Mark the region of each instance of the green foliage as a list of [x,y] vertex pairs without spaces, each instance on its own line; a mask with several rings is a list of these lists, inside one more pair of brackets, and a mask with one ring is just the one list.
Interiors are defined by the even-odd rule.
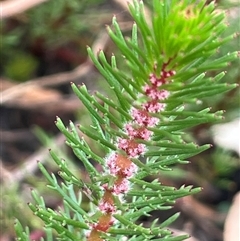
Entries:
[[21,53],[15,55],[14,59],[11,59],[11,61],[9,61],[8,65],[5,65],[5,69],[4,69],[6,76],[17,81],[25,81],[29,79],[30,79],[37,67],[37,65],[38,65],[36,60],[33,56],[29,55],[25,55]]
[[[60,45],[74,39],[79,36],[79,33],[86,31],[88,27],[86,23],[80,15],[88,14],[86,10],[92,5],[101,3],[103,1],[95,0],[89,0],[91,1],[84,0],[80,2],[76,0],[70,1],[62,0],[56,1],[49,1],[41,5],[37,8],[29,11],[28,16],[31,20],[29,23],[29,29],[31,32],[31,38],[42,38],[48,41],[50,41],[56,45]],[[51,44],[50,42],[47,44]]]
[[[59,0],[57,1],[51,0],[45,2],[21,15],[24,16],[14,19],[4,19],[1,23],[1,31],[0,35],[1,39],[0,52],[0,56],[4,61],[1,69],[6,77],[10,78],[17,81],[25,81],[34,77],[39,64],[34,57],[34,52],[46,51],[46,56],[50,50],[51,51],[57,47],[66,45],[74,42],[81,52],[82,41],[85,41],[82,37],[83,33],[90,35],[89,28],[95,27],[95,17],[92,12],[92,8],[100,4],[103,0],[84,0],[80,1],[76,0],[69,1],[65,0]],[[84,49],[86,44],[83,43]],[[85,52],[85,48],[81,53]]]
[[[30,209],[43,220],[47,228],[55,230],[58,234],[58,240],[126,240],[139,241],[141,240],[170,241],[185,240],[187,235],[175,237],[167,228],[179,215],[175,214],[164,222],[160,223],[155,219],[149,227],[141,223],[141,217],[150,215],[152,211],[170,209],[178,198],[199,192],[201,188],[194,188],[190,186],[183,186],[178,189],[166,186],[153,177],[163,171],[167,172],[177,164],[187,164],[186,159],[208,149],[210,145],[199,146],[189,141],[184,138],[184,129],[200,124],[211,122],[222,119],[223,111],[212,112],[210,107],[202,107],[199,111],[187,110],[188,104],[198,103],[202,98],[212,96],[232,89],[237,85],[220,82],[225,72],[218,73],[212,78],[208,77],[206,72],[226,67],[228,63],[237,57],[237,52],[228,53],[222,57],[211,59],[219,47],[229,40],[234,36],[219,37],[227,27],[224,21],[226,15],[214,11],[214,4],[205,5],[205,1],[178,0],[166,1],[153,0],[151,24],[144,14],[144,7],[143,2],[135,1],[128,6],[134,21],[131,38],[124,38],[115,16],[112,22],[112,28],[108,27],[109,35],[121,53],[123,57],[118,59],[113,55],[109,63],[103,51],[99,51],[97,58],[88,46],[88,53],[96,67],[108,83],[116,98],[114,101],[99,93],[93,95],[89,94],[85,86],[72,85],[73,90],[78,97],[88,110],[92,122],[87,126],[75,126],[72,122],[67,129],[59,117],[55,124],[66,137],[66,144],[70,146],[76,156],[82,163],[88,175],[88,181],[79,180],[68,167],[67,163],[63,161],[52,151],[50,153],[60,170],[59,174],[63,181],[61,185],[54,174],[50,174],[40,162],[38,167],[49,182],[49,187],[62,196],[63,200],[63,208],[59,211],[53,210],[45,206],[43,199],[33,190],[32,195],[36,203],[29,203]],[[105,154],[105,158],[99,156],[93,150],[92,143],[88,144],[84,138],[79,136],[79,130],[101,148]],[[83,196],[89,200],[89,208],[83,207],[82,202]],[[120,70],[117,65],[120,61],[124,62],[126,69]],[[17,221],[16,228],[18,234],[22,232],[22,226]],[[18,240],[27,240],[27,233],[19,236]],[[96,164],[101,165],[102,171],[97,170]]]

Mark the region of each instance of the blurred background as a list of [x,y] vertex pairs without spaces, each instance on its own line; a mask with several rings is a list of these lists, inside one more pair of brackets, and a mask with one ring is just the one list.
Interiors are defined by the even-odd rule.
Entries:
[[[70,82],[78,84],[85,83],[91,91],[100,90],[104,93],[108,93],[108,87],[88,59],[86,51],[86,45],[92,46],[95,52],[102,48],[109,57],[113,51],[117,54],[115,47],[109,39],[105,30],[105,25],[111,25],[111,16],[116,15],[125,35],[129,35],[132,25],[132,20],[127,11],[127,5],[124,0],[7,0],[0,1],[2,12],[1,20],[0,53],[0,85],[1,89],[0,122],[0,230],[0,241],[9,241],[14,240],[15,234],[13,226],[16,218],[20,220],[23,225],[28,225],[31,231],[31,239],[37,241],[44,235],[42,231],[43,223],[33,215],[28,207],[27,203],[31,201],[30,190],[35,188],[44,197],[48,206],[56,209],[61,203],[61,198],[46,187],[47,183],[40,173],[37,166],[37,160],[43,162],[49,171],[57,173],[58,169],[49,156],[47,149],[51,148],[68,161],[69,165],[80,178],[84,176],[80,161],[75,158],[64,143],[64,139],[55,126],[54,122],[57,114],[68,126],[69,120],[83,124],[88,122],[86,111],[71,89]],[[237,204],[240,209],[236,196],[240,189],[240,152],[239,148],[240,124],[240,94],[238,88],[224,94],[203,100],[198,109],[211,106],[213,111],[226,109],[225,118],[221,124],[217,123],[213,125],[208,124],[189,129],[187,134],[199,144],[212,143],[214,148],[189,159],[190,164],[183,166],[176,166],[172,172],[162,173],[160,179],[162,183],[179,187],[184,184],[204,187],[199,194],[178,200],[173,210],[153,214],[153,218],[159,216],[161,220],[178,211],[183,212],[180,218],[171,228],[190,233],[197,241],[223,241],[236,241],[240,238],[229,239],[228,233],[223,229],[227,219],[233,225],[239,222],[239,218],[227,216],[229,209]],[[234,39],[225,45],[216,55],[222,56],[233,51],[239,50],[240,45],[238,32],[240,31],[240,2],[232,0],[218,0],[217,4],[218,8],[226,11],[229,26],[225,34],[236,33]],[[226,68],[227,74],[222,82],[235,83],[240,83],[239,61],[237,60]],[[150,8],[151,1],[145,0],[146,6]],[[96,152],[103,156],[104,154],[96,147]],[[151,222],[151,218],[143,221]],[[210,75],[216,75],[213,71]]]

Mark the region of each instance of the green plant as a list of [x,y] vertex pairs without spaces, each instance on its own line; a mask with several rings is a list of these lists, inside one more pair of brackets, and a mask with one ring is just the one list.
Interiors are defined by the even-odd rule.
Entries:
[[[211,122],[222,119],[223,110],[212,113],[210,107],[196,111],[188,109],[188,104],[198,103],[202,98],[225,92],[235,87],[235,84],[228,84],[219,82],[226,73],[222,72],[212,78],[206,76],[206,72],[226,67],[228,63],[237,57],[237,52],[229,53],[222,57],[212,59],[218,48],[233,37],[232,35],[221,39],[220,36],[227,27],[224,21],[225,17],[223,13],[217,12],[213,3],[206,5],[204,1],[180,0],[153,0],[151,19],[145,19],[143,2],[134,0],[129,9],[134,21],[131,38],[124,38],[115,17],[112,22],[113,29],[108,27],[109,35],[123,56],[118,58],[125,62],[126,69],[122,70],[118,69],[117,58],[113,55],[109,64],[103,51],[99,51],[98,57],[94,56],[92,50],[88,47],[88,53],[97,68],[106,80],[110,87],[109,91],[116,98],[110,99],[98,92],[93,95],[89,94],[84,84],[78,87],[72,83],[73,90],[88,110],[92,123],[87,127],[81,125],[75,126],[71,121],[67,129],[59,117],[55,123],[59,129],[66,137],[67,143],[82,163],[89,176],[89,181],[79,180],[68,167],[67,163],[59,158],[54,152],[50,151],[51,156],[60,169],[59,174],[63,181],[60,185],[57,178],[54,174],[50,174],[40,162],[39,167],[49,183],[49,187],[59,193],[63,198],[63,207],[58,211],[46,207],[43,199],[33,190],[32,195],[36,203],[29,203],[30,209],[45,222],[47,233],[47,240],[52,240],[52,229],[57,232],[59,240],[85,240],[90,241],[113,240],[128,240],[132,241],[151,240],[159,241],[163,240],[174,241],[187,239],[187,235],[174,237],[167,227],[179,216],[178,212],[160,224],[156,218],[149,227],[141,222],[141,217],[150,215],[152,211],[170,209],[176,200],[181,197],[199,192],[201,188],[194,188],[190,186],[183,186],[178,189],[164,185],[157,179],[147,181],[152,177],[158,175],[160,170],[168,172],[176,164],[187,164],[186,159],[208,149],[210,145],[197,146],[189,137],[185,137],[184,130],[202,123]],[[105,157],[100,156],[92,151],[93,147],[88,144],[83,137],[79,137],[79,130],[94,141],[105,152]],[[29,240],[28,230],[24,231],[21,225],[17,220],[16,229],[18,240]],[[89,207],[82,206],[82,198],[89,200]],[[97,169],[95,164],[101,165],[101,170]]]

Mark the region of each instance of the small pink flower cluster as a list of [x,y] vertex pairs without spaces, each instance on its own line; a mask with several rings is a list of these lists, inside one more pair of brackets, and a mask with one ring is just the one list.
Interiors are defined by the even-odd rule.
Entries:
[[161,70],[161,74],[160,78],[156,77],[156,75],[154,74],[150,74],[149,81],[150,79],[150,83],[149,85],[145,85],[143,89],[145,94],[149,97],[149,100],[145,103],[143,105],[143,109],[147,111],[149,113],[157,113],[163,110],[164,110],[166,105],[160,102],[164,100],[170,95],[168,91],[163,89],[159,89],[159,87],[165,84],[169,81],[168,78],[174,75],[176,71],[169,71],[163,70],[162,72]]
[[107,164],[109,168],[111,174],[115,176],[130,177],[136,172],[137,168],[137,166],[129,159],[124,156],[118,155],[120,154],[113,153],[108,159]]
[[144,86],[143,90],[147,98],[146,102],[142,104],[140,108],[131,108],[130,113],[132,117],[132,120],[124,125],[124,131],[128,138],[119,137],[116,141],[116,145],[119,151],[111,153],[106,159],[106,163],[110,174],[116,179],[110,188],[107,183],[103,185],[104,193],[102,199],[99,203],[98,207],[102,214],[99,219],[97,224],[93,225],[88,241],[94,240],[93,237],[99,237],[98,232],[106,232],[113,224],[113,214],[117,212],[114,200],[114,196],[128,193],[130,184],[129,183],[129,178],[133,176],[137,171],[137,166],[132,162],[132,158],[136,158],[142,155],[146,152],[146,148],[145,144],[139,142],[139,140],[150,140],[153,133],[147,128],[156,126],[159,122],[158,118],[152,116],[151,113],[158,113],[165,109],[165,103],[161,103],[170,95],[168,91],[161,88],[160,87],[168,83],[169,79],[168,78],[174,75],[174,71],[165,71],[165,64],[159,78],[153,73],[149,75],[149,84]]
[[141,108],[133,108],[129,111],[134,121],[129,122],[125,124],[125,132],[129,138],[118,138],[117,143],[117,147],[122,150],[131,158],[136,158],[141,155],[143,155],[146,151],[145,145],[137,142],[137,139],[150,140],[152,133],[147,128],[156,126],[159,122],[158,118],[151,116],[151,113],[158,113],[164,110],[167,104],[161,102],[165,100],[169,95],[169,91],[159,88],[170,81],[168,78],[174,75],[176,71],[166,71],[165,69],[166,65],[164,65],[159,78],[154,74],[152,72],[149,77],[149,84],[143,87],[144,92],[147,97],[147,101],[141,105]]

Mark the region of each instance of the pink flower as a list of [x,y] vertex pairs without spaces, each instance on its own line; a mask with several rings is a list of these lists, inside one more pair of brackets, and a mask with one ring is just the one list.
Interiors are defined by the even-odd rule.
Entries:
[[167,70],[162,70],[161,73],[161,77],[163,77],[165,79],[170,77],[176,74],[176,72],[172,70],[166,71]]
[[108,213],[112,213],[116,211],[116,209],[114,205],[108,202],[103,202],[105,201],[101,200],[98,206],[101,211]]
[[130,138],[130,139],[136,137],[137,133],[137,132],[133,126],[133,123],[129,124],[131,123],[127,123],[124,127],[127,134]]
[[122,172],[123,173],[125,177],[131,177],[136,173],[138,168],[137,167],[134,163],[131,163],[130,167],[124,169]]
[[145,110],[151,113],[158,113],[164,110],[166,106],[166,104],[157,102],[155,101],[150,101],[142,105]]
[[126,179],[122,179],[120,183],[118,183],[114,184],[113,189],[113,193],[117,195],[125,193],[129,190],[129,181]]
[[157,87],[153,86],[146,85],[143,87],[143,91],[144,90],[146,95],[152,99],[157,100],[163,100],[165,99],[169,96],[169,92],[166,90],[159,90]]
[[135,137],[145,140],[149,140],[153,133],[154,132],[147,130],[149,129],[143,128],[141,129],[139,129],[138,132],[138,136]]
[[139,157],[137,156],[141,155],[146,152],[146,148],[145,144],[139,144],[138,143],[137,148],[129,148],[128,153],[130,156],[134,158],[135,157]]
[[158,92],[159,92],[157,88],[152,86],[147,85],[143,87],[144,90],[146,95],[152,99],[158,99]]
[[159,87],[160,86],[165,83],[165,80],[162,78],[157,78],[155,74],[154,75],[153,73],[149,75],[149,79],[153,86]]
[[134,140],[119,138],[118,141],[118,148],[119,148],[123,150],[131,157],[137,157],[142,154],[146,151],[145,145],[140,143],[135,142]]
[[158,77],[153,73],[152,72],[149,76],[149,79],[152,85],[156,87],[158,87],[166,83],[167,82],[167,78],[168,78],[176,74],[176,72],[172,70],[167,71],[165,70],[166,64],[165,64],[162,69],[160,77]]
[[152,117],[149,114],[146,110],[141,110],[134,108],[133,107],[130,111],[131,114],[135,123],[141,126],[152,127],[158,124],[159,120],[158,118]]
[[129,123],[125,125],[125,128],[126,132],[130,139],[138,138],[141,139],[145,140],[149,140],[152,134],[152,131],[150,131],[144,127],[138,127],[140,126],[133,127],[134,125],[133,123]]
[[152,84],[155,85],[157,84],[157,78],[155,74],[151,73],[149,76],[149,79]]
[[158,93],[158,100],[162,100],[166,99],[169,95],[170,94],[169,91],[165,90],[159,90]]
[[156,126],[159,122],[159,119],[155,117],[150,117],[152,118],[149,118],[147,125],[147,127],[152,127]]
[[114,175],[115,175],[119,172],[120,168],[116,165],[117,154],[115,153],[111,154],[109,157],[108,155],[107,161],[107,165],[109,168],[110,173]]
[[145,121],[146,123],[148,118],[148,113],[145,111],[134,108],[133,107],[130,111],[131,115],[132,115],[133,119],[137,124],[141,125],[145,125]]
[[[116,176],[129,177],[133,176],[134,174],[137,170],[137,166],[126,156],[115,153],[111,155],[110,155],[107,161],[107,164],[109,168],[110,173]],[[106,191],[107,190],[105,185],[104,183],[103,187]]]
[[118,141],[118,148],[122,149],[123,150],[127,150],[129,147],[129,142],[130,140],[129,139],[119,138]]

